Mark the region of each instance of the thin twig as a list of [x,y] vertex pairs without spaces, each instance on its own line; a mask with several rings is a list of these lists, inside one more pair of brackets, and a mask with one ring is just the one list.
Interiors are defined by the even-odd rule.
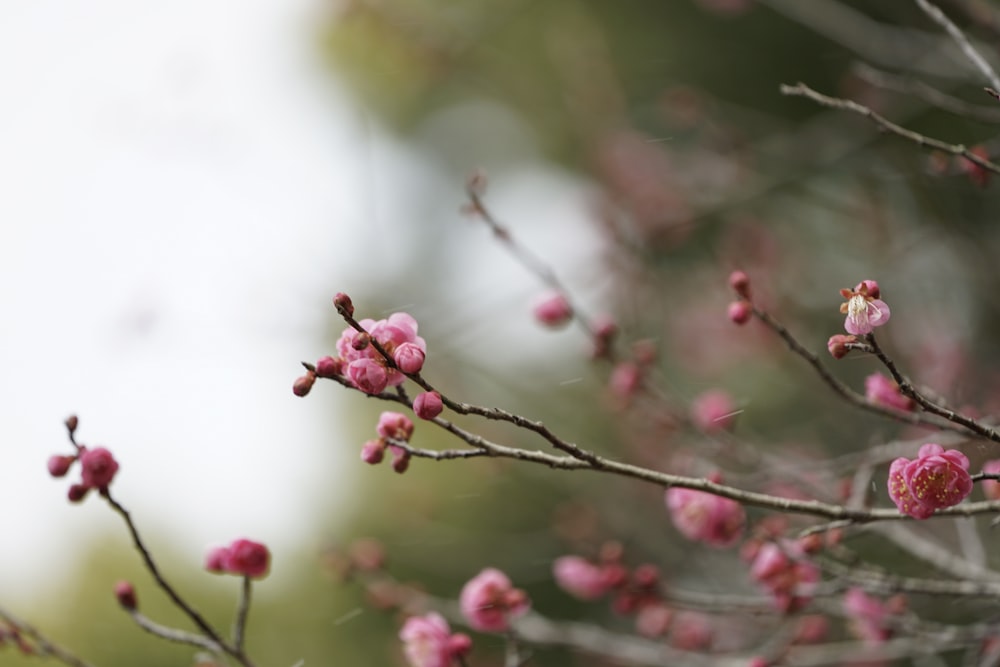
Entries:
[[933,148],[957,156],[961,156],[980,167],[994,173],[1000,174],[1000,166],[976,154],[961,144],[951,144],[910,130],[890,121],[870,108],[848,99],[831,97],[818,92],[801,82],[793,86],[782,84],[779,89],[782,94],[790,96],[805,97],[823,106],[852,112],[868,118],[882,129],[926,148]]
[[963,32],[936,6],[925,0],[915,0],[916,4],[933,20],[946,30],[954,40],[968,60],[980,71],[994,89],[1000,89],[1000,80],[992,67],[973,46]]
[[147,617],[134,610],[130,610],[129,613],[133,620],[144,630],[153,635],[172,642],[194,646],[207,650],[216,655],[224,653],[223,648],[206,636],[192,633],[162,625],[153,621]]
[[860,77],[872,85],[884,89],[915,97],[935,107],[962,117],[993,123],[1000,122],[1000,110],[995,105],[987,106],[968,103],[964,100],[946,93],[918,79],[892,74],[863,63],[856,63],[852,70]]
[[31,640],[36,656],[49,657],[71,667],[93,667],[91,664],[76,656],[66,649],[53,642],[31,625],[21,620],[6,610],[0,609],[0,618],[14,630]]
[[244,651],[245,632],[251,599],[252,583],[250,577],[244,576],[242,580],[241,593],[239,597],[236,615],[233,628],[233,641],[234,647],[240,652]]

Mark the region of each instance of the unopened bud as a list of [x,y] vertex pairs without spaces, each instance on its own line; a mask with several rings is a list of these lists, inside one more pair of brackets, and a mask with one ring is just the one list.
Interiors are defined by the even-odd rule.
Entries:
[[125,609],[131,611],[137,609],[137,600],[135,591],[133,586],[130,582],[124,581],[120,581],[114,585],[114,594],[119,604]]
[[76,458],[75,456],[53,455],[48,460],[48,470],[50,475],[57,478],[65,476]]
[[327,356],[318,360],[315,367],[315,371],[318,377],[329,378],[335,378],[342,375],[343,367],[343,361],[339,358],[335,358]]
[[78,426],[78,418],[76,415],[72,415],[67,417],[64,423],[70,435],[74,434]]
[[745,272],[737,270],[732,272],[729,277],[728,281],[730,288],[734,290],[738,296],[748,300],[750,297],[750,281],[748,276]]
[[365,332],[359,332],[352,337],[351,344],[352,348],[359,351],[365,349],[371,343],[371,338],[369,334]]
[[834,359],[840,359],[847,355],[850,350],[849,344],[857,342],[857,338],[853,335],[847,335],[839,334],[830,337],[827,344],[828,350]]
[[413,401],[413,408],[415,415],[421,419],[430,420],[440,415],[443,409],[443,403],[440,394],[435,391],[422,393],[415,397]]
[[354,311],[354,307],[351,299],[346,293],[338,292],[333,299],[333,303],[340,314],[350,317],[353,317]]
[[362,461],[371,465],[375,465],[381,463],[384,458],[385,444],[384,440],[380,439],[366,441],[363,446],[360,454]]
[[752,307],[750,303],[744,300],[736,301],[729,304],[727,312],[728,318],[737,325],[742,325],[746,323],[751,319],[752,313]]
[[311,372],[298,378],[293,385],[293,392],[296,396],[303,397],[309,393],[316,380],[316,374]]
[[73,484],[69,489],[67,494],[68,498],[71,502],[81,502],[86,496],[91,487],[81,484]]

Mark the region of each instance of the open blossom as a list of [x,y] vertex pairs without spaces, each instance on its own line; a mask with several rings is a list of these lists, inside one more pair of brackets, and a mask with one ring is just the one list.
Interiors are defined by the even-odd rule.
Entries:
[[364,344],[370,339],[375,340],[405,372],[418,372],[422,366],[426,348],[425,340],[417,335],[418,325],[413,317],[405,313],[395,313],[383,320],[362,319],[359,323],[367,333],[367,337],[361,335],[352,327],[345,328],[337,342],[336,347],[347,377],[360,390],[370,394],[380,393],[388,386],[397,386],[405,380],[405,375],[396,368],[390,367],[384,357],[370,344]]
[[450,667],[455,657],[467,653],[471,646],[471,640],[465,635],[461,633],[452,634],[447,621],[439,614],[432,612],[422,616],[414,616],[407,619],[400,632],[399,637],[404,644],[404,653],[408,662],[411,667]]
[[486,568],[475,577],[466,583],[461,592],[459,602],[461,611],[471,627],[477,630],[488,632],[502,632],[507,630],[509,618],[521,615],[529,609],[530,601],[524,591],[514,588],[508,576],[496,568]]
[[870,403],[905,411],[912,411],[915,406],[913,400],[902,394],[898,384],[891,379],[880,373],[876,372],[866,377],[865,382],[865,396]]
[[875,327],[881,326],[887,323],[891,314],[888,305],[883,301],[879,299],[880,291],[877,282],[872,280],[864,280],[856,286],[854,290],[841,289],[841,293],[848,301],[840,306],[841,313],[846,314],[845,328],[848,333],[856,335],[865,335],[871,333]]
[[969,459],[958,450],[946,450],[939,444],[929,443],[921,446],[916,459],[897,458],[890,466],[888,484],[889,495],[901,512],[918,519],[927,519],[938,509],[954,506],[962,501],[971,493],[973,483],[968,472]]
[[687,538],[720,548],[732,546],[741,537],[745,522],[745,512],[742,506],[736,501],[698,490],[676,487],[672,487],[665,492],[665,502],[675,527]]

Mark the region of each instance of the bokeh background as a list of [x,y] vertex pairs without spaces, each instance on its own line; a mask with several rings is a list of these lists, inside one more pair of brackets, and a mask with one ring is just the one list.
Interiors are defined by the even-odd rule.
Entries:
[[[772,0],[532,0],[180,1],[156,6],[115,0],[38,0],[0,6],[2,281],[0,483],[6,529],[0,544],[0,602],[97,665],[189,665],[193,652],[143,635],[116,607],[110,587],[120,577],[135,580],[144,612],[165,623],[177,618],[141,571],[120,524],[95,497],[73,507],[43,466],[49,454],[68,451],[61,420],[78,412],[81,442],[111,447],[122,465],[114,492],[137,518],[167,572],[222,626],[228,624],[237,583],[200,572],[204,549],[245,535],[269,543],[275,556],[271,577],[257,587],[249,644],[262,665],[401,665],[397,617],[370,609],[361,590],[332,577],[323,555],[366,534],[383,539],[394,573],[447,598],[485,564],[505,568],[547,614],[630,628],[604,609],[571,602],[551,584],[551,559],[566,552],[592,555],[605,539],[621,540],[633,562],[654,561],[679,582],[708,591],[750,590],[734,557],[684,543],[664,515],[661,492],[610,479],[493,462],[415,463],[405,476],[357,461],[382,406],[325,382],[303,401],[290,393],[299,363],[330,353],[341,328],[329,299],[337,290],[350,293],[362,317],[411,312],[428,342],[427,376],[457,398],[525,413],[584,446],[673,471],[705,475],[725,458],[729,480],[750,487],[808,479],[813,494],[825,460],[895,438],[900,428],[848,410],[764,332],[727,323],[725,277],[733,267],[750,272],[757,295],[817,352],[840,327],[838,288],[877,278],[894,311],[886,342],[918,380],[985,414],[995,405],[1000,280],[993,189],[961,163],[928,155],[856,118],[778,94],[779,84],[805,81],[821,91],[851,96],[924,133],[990,150],[995,133],[981,80],[937,27],[909,3]],[[639,340],[658,351],[648,390],[626,402],[608,390],[609,363],[589,361],[587,336],[578,328],[546,332],[530,316],[544,286],[461,210],[465,179],[477,167],[489,174],[488,205],[520,241],[545,258],[589,314],[612,314],[620,324],[620,356]],[[714,387],[729,390],[742,410],[736,433],[705,438],[686,425],[691,398]],[[983,119],[936,110],[922,100],[876,86],[859,64],[926,81],[974,106]],[[941,3],[976,38],[996,41],[996,11],[984,1]],[[498,424],[471,424],[489,438],[530,447],[542,444]],[[858,389],[871,364],[845,360],[836,369]],[[417,443],[429,447],[454,445],[418,424]],[[482,639],[475,664],[489,664],[496,640]],[[553,664],[598,664],[559,652]],[[9,648],[2,664],[22,664]],[[789,467],[770,471],[775,454]]]

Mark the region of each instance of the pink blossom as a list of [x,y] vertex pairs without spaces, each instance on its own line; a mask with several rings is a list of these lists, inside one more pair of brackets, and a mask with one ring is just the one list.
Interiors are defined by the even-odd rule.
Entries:
[[400,447],[391,445],[388,448],[392,456],[392,461],[391,465],[394,471],[400,474],[405,473],[409,466],[411,456],[409,452]]
[[708,616],[702,613],[693,611],[684,611],[676,614],[673,619],[670,642],[673,647],[683,650],[694,651],[707,649],[712,642],[713,634],[711,623]]
[[729,429],[734,423],[737,415],[737,411],[731,396],[723,390],[710,390],[699,395],[691,402],[690,413],[692,422],[698,429],[705,433],[713,433]]
[[502,632],[508,629],[508,620],[526,612],[530,606],[530,601],[522,590],[514,588],[508,576],[496,568],[486,568],[466,583],[461,592],[459,602],[461,611],[471,627],[479,631],[492,632]]
[[443,402],[440,394],[434,390],[430,392],[424,392],[416,396],[413,401],[413,408],[414,412],[418,418],[428,420],[433,419],[442,413],[443,409]]
[[675,527],[688,539],[703,542],[711,546],[722,548],[731,546],[737,542],[742,534],[745,522],[745,513],[742,506],[735,501],[702,491],[677,487],[672,487],[665,492],[665,501]]
[[420,347],[413,343],[405,342],[398,346],[393,353],[393,358],[400,371],[409,374],[417,373],[422,369],[425,358],[425,353]]
[[872,644],[882,643],[889,639],[891,632],[885,621],[889,615],[885,604],[880,600],[867,594],[862,588],[852,587],[844,594],[843,607],[846,616],[849,620],[849,626],[856,635],[867,643]]
[[858,341],[854,335],[848,335],[838,334],[830,337],[827,344],[828,350],[833,358],[838,360],[847,355],[850,350],[849,345]]
[[204,566],[207,571],[215,573],[222,573],[226,572],[226,563],[229,557],[229,551],[228,547],[217,547],[212,549],[206,554]]
[[360,455],[363,462],[374,465],[382,462],[386,448],[385,441],[381,439],[375,439],[364,442]]
[[635,625],[637,633],[645,637],[654,638],[664,635],[669,628],[673,617],[673,611],[661,603],[651,603],[641,607],[636,614]]
[[870,403],[892,408],[903,411],[912,411],[915,406],[913,400],[902,394],[898,384],[883,374],[877,372],[865,377],[865,396]]
[[408,662],[411,667],[451,667],[454,658],[467,652],[471,647],[471,641],[466,635],[459,633],[453,634],[446,620],[439,614],[432,612],[422,616],[414,616],[407,619],[400,632],[399,637],[404,644],[404,653]]
[[632,361],[624,361],[615,365],[611,373],[609,380],[609,387],[612,393],[616,396],[623,399],[627,399],[636,393],[641,384],[642,378],[642,371],[638,364]]
[[[423,362],[422,355],[426,355],[426,342],[417,335],[418,327],[416,320],[406,313],[395,313],[383,320],[364,319],[358,322],[367,335],[362,335],[352,327],[345,328],[336,344],[338,354],[344,365],[348,379],[360,390],[370,394],[380,393],[387,386],[399,386],[407,377],[396,368],[392,367],[373,345],[365,343],[370,339],[376,341],[391,358],[395,364],[400,365],[400,360],[410,369],[418,369]],[[398,349],[400,359],[395,358]]]
[[84,451],[80,456],[82,471],[82,482],[84,486],[103,490],[107,488],[110,484],[119,468],[118,464],[109,450],[101,447]]
[[553,566],[553,573],[556,583],[566,592],[581,600],[593,600],[599,598],[608,592],[609,588],[608,581],[603,568],[579,556],[563,556],[555,560]]
[[972,490],[973,483],[968,472],[969,459],[957,450],[946,450],[938,444],[929,443],[921,446],[916,459],[896,458],[889,467],[888,489],[890,497],[901,512],[918,519],[927,519],[938,509],[956,505],[966,498]]
[[389,411],[381,412],[376,428],[377,434],[382,438],[394,439],[408,442],[413,434],[414,428],[413,422],[406,416],[401,413]]
[[547,295],[535,305],[533,313],[536,319],[542,324],[548,327],[555,328],[561,327],[567,324],[573,318],[573,310],[567,298],[561,293],[554,292]]
[[50,476],[58,478],[65,476],[68,472],[71,466],[76,460],[76,456],[54,455],[48,459],[47,465]]
[[744,299],[750,299],[750,280],[747,274],[740,270],[735,270],[729,275],[728,282],[730,288],[734,290],[736,294]]
[[210,572],[232,574],[252,578],[262,578],[268,574],[270,563],[270,553],[265,545],[246,539],[236,539],[229,546],[214,548],[207,553],[205,561],[205,569]]
[[[990,500],[1000,500],[1000,482],[993,480],[983,480],[981,487],[986,498]],[[1000,458],[983,463],[982,472],[989,474],[996,474],[1000,473]]]
[[841,293],[848,301],[840,306],[841,313],[846,314],[845,329],[849,334],[860,335],[866,335],[871,333],[875,327],[881,326],[887,323],[891,314],[889,307],[885,302],[879,299],[880,290],[876,281],[870,280],[864,280],[852,290],[842,289]]
[[330,356],[324,356],[315,363],[317,377],[330,378],[339,377],[343,372],[343,361],[338,358],[334,358]]
[[767,542],[760,546],[753,558],[750,571],[751,578],[770,593],[777,608],[785,612],[790,612],[799,610],[811,599],[820,576],[818,567],[806,559],[805,554],[792,542],[779,543]]

